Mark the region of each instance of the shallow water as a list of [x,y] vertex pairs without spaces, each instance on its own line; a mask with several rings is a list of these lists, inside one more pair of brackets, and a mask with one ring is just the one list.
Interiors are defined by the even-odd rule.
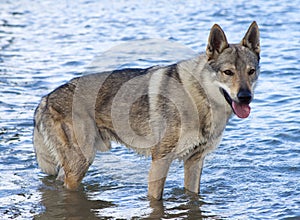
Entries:
[[[1,219],[67,219],[73,217],[80,219],[107,218],[114,218],[213,219],[275,219],[300,218],[300,83],[300,16],[300,1],[294,1],[217,1],[210,3],[195,0],[172,3],[168,1],[133,1],[129,4],[125,1],[72,1],[22,1],[1,1],[0,6],[0,211]],[[225,31],[230,42],[239,42],[253,19],[260,25],[262,50],[261,65],[261,73],[250,117],[244,120],[233,117],[226,129],[222,143],[217,150],[207,156],[201,182],[201,194],[197,196],[184,193],[183,184],[183,164],[175,160],[170,170],[166,184],[163,202],[150,203],[147,197],[147,175],[150,159],[141,157],[119,145],[115,145],[112,151],[98,154],[93,165],[84,179],[80,190],[76,192],[68,192],[53,178],[42,173],[37,166],[32,144],[33,113],[41,97],[68,80],[83,73],[96,65],[100,69],[166,64],[189,57],[192,53],[177,44],[183,45],[195,51],[204,51],[210,27],[215,23],[220,24]],[[172,42],[164,48],[155,48],[149,51],[134,49],[124,57],[124,43],[130,44],[134,41],[139,45],[145,39],[163,39]]]

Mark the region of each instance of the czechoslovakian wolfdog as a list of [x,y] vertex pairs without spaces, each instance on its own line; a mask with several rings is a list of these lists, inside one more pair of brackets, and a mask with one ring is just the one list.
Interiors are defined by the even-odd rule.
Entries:
[[221,139],[223,131],[232,113],[241,118],[249,117],[250,111],[249,103],[253,100],[253,91],[259,75],[259,63],[260,55],[259,30],[257,25],[254,21],[239,44],[229,44],[223,31],[219,25],[215,24],[211,29],[208,41],[206,52],[193,59],[187,60],[168,66],[156,66],[145,69],[124,69],[87,75],[73,79],[55,90],[43,98],[35,112],[34,145],[38,163],[42,170],[48,174],[58,176],[57,178],[63,180],[66,188],[76,190],[94,159],[97,151],[108,151],[111,147],[111,141],[115,141],[135,150],[139,153],[153,156],[149,174],[148,191],[149,198],[162,199],[164,185],[171,162],[175,159],[184,160],[184,188],[190,192],[199,193],[200,179],[204,157],[218,145]]

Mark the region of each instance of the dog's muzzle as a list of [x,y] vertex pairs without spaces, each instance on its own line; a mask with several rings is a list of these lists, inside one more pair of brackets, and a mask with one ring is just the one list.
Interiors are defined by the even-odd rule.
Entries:
[[229,105],[230,105],[234,113],[240,118],[247,118],[250,114],[251,109],[249,105],[252,100],[252,95],[250,91],[248,90],[242,89],[239,91],[237,95],[238,101],[234,101],[230,96],[225,90],[221,88],[221,92]]

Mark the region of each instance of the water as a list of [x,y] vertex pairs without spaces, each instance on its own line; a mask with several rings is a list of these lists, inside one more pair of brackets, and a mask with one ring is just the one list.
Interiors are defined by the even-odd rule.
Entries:
[[[165,1],[99,1],[94,0],[68,1],[1,1],[0,6],[0,205],[0,219],[91,219],[95,218],[112,219],[118,218],[209,219],[300,219],[300,115],[300,30],[300,1],[220,1],[208,2],[192,0],[175,2]],[[230,42],[239,42],[253,19],[260,25],[262,50],[260,79],[250,117],[244,121],[233,116],[225,132],[223,141],[217,150],[207,156],[201,182],[201,192],[199,196],[185,194],[183,188],[183,172],[182,163],[175,161],[172,166],[167,180],[163,202],[148,202],[147,197],[147,175],[150,159],[141,157],[119,145],[110,152],[97,155],[96,160],[83,181],[81,188],[78,192],[68,192],[53,178],[42,173],[37,166],[32,144],[33,113],[41,97],[59,85],[82,73],[93,64],[99,64],[102,69],[110,68],[121,61],[130,66],[148,66],[157,63],[166,64],[182,58],[190,52],[180,49],[178,53],[169,49],[157,51],[131,53],[132,57],[127,57],[116,62],[110,61],[108,50],[113,47],[114,56],[110,60],[116,60],[116,56],[124,56],[117,45],[143,39],[165,39],[177,44],[182,44],[196,51],[204,51],[210,27],[215,23],[221,24]]]

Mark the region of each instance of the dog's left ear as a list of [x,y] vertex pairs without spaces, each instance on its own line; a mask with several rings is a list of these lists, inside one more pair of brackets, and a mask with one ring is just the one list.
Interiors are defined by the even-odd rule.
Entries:
[[250,49],[255,52],[258,56],[259,58],[260,50],[260,39],[259,29],[257,23],[254,21],[253,21],[243,39],[241,43],[244,46]]

